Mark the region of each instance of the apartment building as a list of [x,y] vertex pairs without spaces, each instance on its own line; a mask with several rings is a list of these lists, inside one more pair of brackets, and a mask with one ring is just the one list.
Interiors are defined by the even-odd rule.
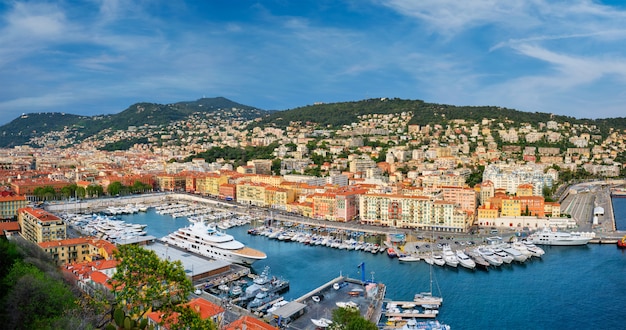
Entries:
[[13,219],[17,218],[18,210],[27,206],[28,202],[25,195],[0,195],[0,220]]
[[39,243],[48,241],[61,240],[66,239],[66,225],[61,219],[53,214],[41,209],[26,207],[18,210],[18,220],[21,230],[21,235],[26,239],[34,243]]

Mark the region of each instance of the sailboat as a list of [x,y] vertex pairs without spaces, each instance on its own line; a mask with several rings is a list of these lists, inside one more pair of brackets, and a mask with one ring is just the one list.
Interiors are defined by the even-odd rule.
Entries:
[[[415,294],[414,298],[414,302],[419,305],[426,309],[437,309],[441,305],[443,301],[442,297],[433,296],[433,280],[432,263],[429,263],[430,277],[429,291]],[[434,254],[433,253],[432,244],[431,245],[431,258]],[[433,242],[434,240],[434,228],[433,230]]]

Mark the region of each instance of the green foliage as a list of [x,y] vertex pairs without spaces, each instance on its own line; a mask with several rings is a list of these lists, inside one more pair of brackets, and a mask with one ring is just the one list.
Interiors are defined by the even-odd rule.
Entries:
[[112,279],[116,293],[116,303],[120,306],[125,306],[125,312],[139,319],[152,308],[159,309],[167,315],[172,312],[172,306],[185,301],[187,296],[192,292],[193,286],[188,278],[180,261],[161,261],[155,253],[134,245],[119,246],[115,255],[120,261],[115,274]]
[[33,194],[40,200],[51,200],[55,199],[56,195],[56,192],[52,186],[46,186],[42,187],[38,187],[33,190]]
[[485,167],[486,166],[480,165],[479,165],[471,172],[466,182],[470,187],[474,187],[478,183],[482,182],[483,174]]
[[24,242],[22,247],[13,243],[4,241],[0,246],[3,267],[1,273],[0,284],[2,288],[0,299],[0,324],[7,329],[52,329],[60,327],[64,324],[68,324],[66,318],[66,312],[78,309],[75,297],[69,287],[63,280],[56,267],[45,254],[40,254],[41,250],[33,244]]
[[148,139],[144,137],[145,138],[137,138],[122,140],[110,143],[107,144],[99,149],[99,150],[108,151],[127,150],[134,146],[136,144],[146,144],[148,143]]
[[137,330],[152,329],[155,327],[151,325],[148,327],[148,319],[144,318],[139,321],[133,319],[130,315],[126,315],[122,309],[116,308],[113,312],[113,322],[106,325],[105,329],[110,330]]
[[112,182],[108,185],[107,190],[108,194],[112,196],[116,196],[123,192],[124,186],[121,182],[117,181],[113,181],[115,182]]
[[200,330],[216,330],[218,329],[217,325],[212,322],[210,318],[202,319],[198,313],[189,307],[185,305],[178,305],[173,309],[178,313],[177,320],[176,324],[171,324],[170,329],[173,330],[185,330],[189,329]]
[[218,159],[224,159],[228,161],[233,161],[235,166],[244,165],[246,164],[248,160],[255,159],[274,159],[273,152],[278,147],[278,143],[273,143],[267,146],[252,147],[250,146],[243,148],[235,148],[227,146],[223,147],[215,147],[196,155],[190,156],[184,159],[183,162],[190,162],[192,159],[199,158],[205,159],[206,162],[210,163],[214,162]]
[[332,320],[333,322],[330,328],[334,330],[340,330],[338,329],[347,330],[377,330],[378,328],[376,324],[362,317],[358,308],[345,307],[343,308],[338,308],[333,310],[332,315]]

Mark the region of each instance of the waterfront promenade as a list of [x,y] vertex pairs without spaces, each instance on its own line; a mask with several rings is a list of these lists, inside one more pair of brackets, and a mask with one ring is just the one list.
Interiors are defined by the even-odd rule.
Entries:
[[[320,228],[331,228],[341,231],[357,231],[372,235],[405,234],[407,242],[419,241],[436,242],[449,242],[449,240],[482,242],[487,237],[492,235],[485,231],[478,230],[476,234],[462,233],[440,232],[433,233],[401,228],[384,227],[362,224],[357,221],[345,222],[337,222],[310,218],[276,210],[239,204],[193,194],[164,192],[158,193],[126,196],[122,197],[91,199],[51,203],[44,206],[48,211],[55,212],[84,213],[99,212],[113,206],[124,206],[130,204],[161,205],[165,203],[175,203],[181,201],[196,204],[204,204],[212,207],[228,209],[233,212],[251,215],[261,221],[269,219]],[[577,231],[586,232],[596,232],[596,238],[591,243],[613,243],[625,234],[615,230],[615,222],[609,188],[614,185],[624,183],[620,181],[599,181],[575,185],[568,188],[561,202],[561,213],[571,215],[577,225]],[[499,235],[504,237],[516,235],[514,229],[502,229]],[[601,207],[605,212],[597,215],[597,225],[593,224],[594,211]]]

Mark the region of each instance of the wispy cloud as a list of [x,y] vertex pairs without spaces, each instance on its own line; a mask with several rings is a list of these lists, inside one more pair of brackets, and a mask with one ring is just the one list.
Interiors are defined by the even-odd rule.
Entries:
[[[478,105],[483,104],[498,105],[533,111],[573,110],[596,99],[620,98],[624,89],[624,52],[626,8],[588,0],[560,1],[536,0],[508,1],[487,0],[465,1],[441,0],[373,0],[369,2],[269,1],[253,3],[237,2],[96,0],[74,4],[33,0],[8,2],[0,11],[0,122],[13,119],[9,113],[79,109],[85,113],[120,111],[136,101],[173,102],[207,96],[227,96],[239,102],[270,109],[284,109],[320,101],[341,101],[383,96],[422,99],[430,102]],[[606,110],[615,108],[606,101]]]

